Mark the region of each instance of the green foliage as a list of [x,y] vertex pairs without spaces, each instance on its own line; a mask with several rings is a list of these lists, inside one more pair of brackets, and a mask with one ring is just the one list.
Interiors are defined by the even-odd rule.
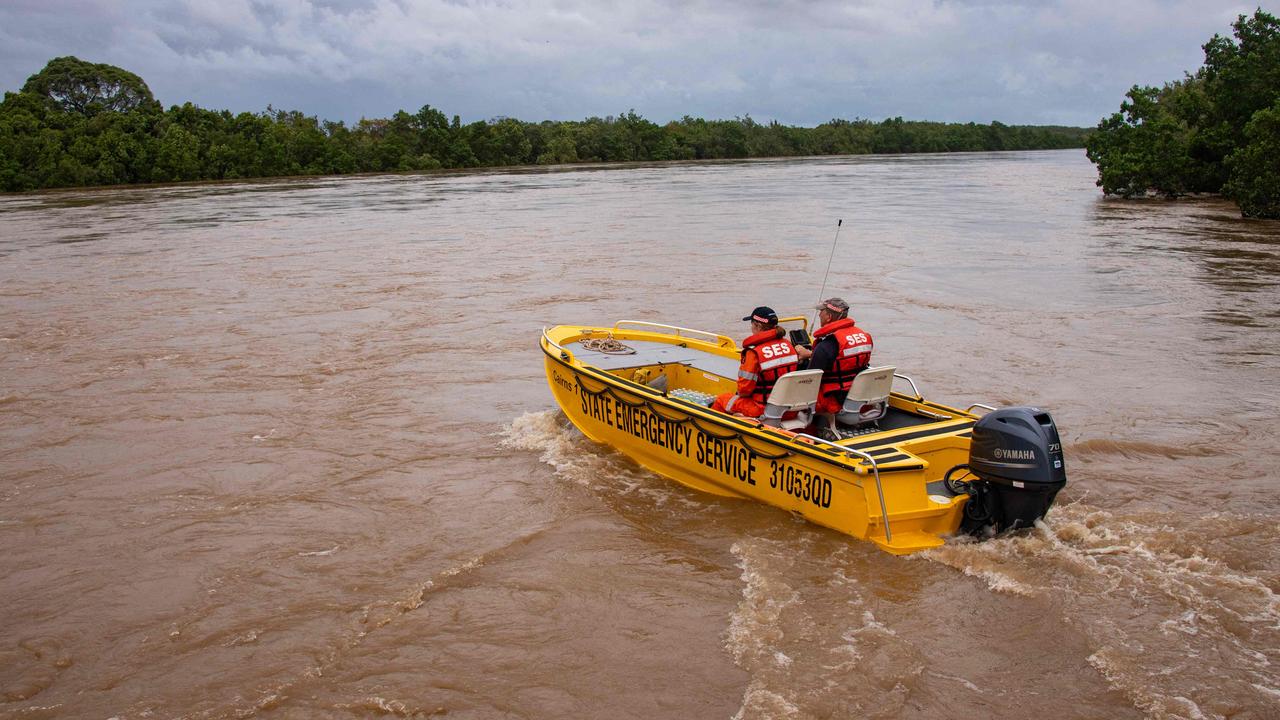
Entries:
[[145,82],[135,74],[111,65],[89,63],[72,56],[54,58],[39,72],[28,79],[21,92],[42,96],[64,111],[90,116],[103,112],[116,112],[125,113],[137,110],[156,110],[158,106]]
[[1257,217],[1280,218],[1280,99],[1273,106],[1255,112],[1245,128],[1246,144],[1226,160],[1231,173],[1225,192],[1239,201],[1244,217]]
[[1213,192],[1222,185],[1221,168],[1196,156],[1192,149],[1206,144],[1196,128],[1196,116],[1203,111],[1202,81],[1194,77],[1181,82],[1168,84],[1162,89],[1136,86],[1130,90],[1120,112],[1102,121],[1086,144],[1087,156],[1099,166],[1099,184],[1107,194],[1117,194],[1128,197],[1152,190],[1169,197],[1195,192]]
[[1234,39],[1216,35],[1204,46],[1205,64],[1197,73],[1159,89],[1134,86],[1118,112],[1102,120],[1086,144],[1088,157],[1099,167],[1098,184],[1106,194],[1130,196],[1154,192],[1171,198],[1189,193],[1222,192],[1240,202],[1245,216],[1280,217],[1276,198],[1277,176],[1276,103],[1280,101],[1280,20],[1258,9],[1251,17],[1241,15],[1233,25]]
[[6,93],[0,108],[0,189],[10,191],[66,186],[362,172],[417,171],[451,168],[599,162],[658,161],[867,153],[931,152],[1082,147],[1086,133],[1083,129],[913,122],[897,118],[883,122],[835,120],[813,128],[758,123],[749,117],[708,121],[689,117],[660,126],[630,111],[620,115],[578,121],[529,123],[507,117],[465,124],[426,104],[413,114],[401,111],[386,119],[364,119],[352,126],[273,108],[257,114],[207,110],[188,103],[161,110],[140,78],[116,67],[86,63],[75,58],[57,58],[29,80],[20,93]]
[[1228,125],[1237,141],[1242,140],[1245,126],[1257,112],[1271,107],[1280,96],[1280,20],[1259,9],[1251,18],[1241,15],[1233,25],[1235,39],[1215,35],[1203,48],[1205,53],[1204,76],[1213,105],[1214,119]]

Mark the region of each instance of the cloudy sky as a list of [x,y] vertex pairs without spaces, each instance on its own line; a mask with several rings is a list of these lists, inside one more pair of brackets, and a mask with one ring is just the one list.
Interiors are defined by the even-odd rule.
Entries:
[[658,123],[690,115],[714,119],[744,116],[808,127],[833,118],[904,118],[962,122],[1091,125],[1115,109],[1132,84],[1163,84],[1201,66],[1203,42],[1258,6],[1276,15],[1280,0],[1238,2],[1222,0],[323,0],[0,0],[0,89],[15,91],[51,58],[64,55],[121,66],[141,76],[165,106],[189,101],[207,108],[257,112],[270,105],[346,122],[432,105],[467,122],[504,116],[525,120],[576,119],[634,111]]

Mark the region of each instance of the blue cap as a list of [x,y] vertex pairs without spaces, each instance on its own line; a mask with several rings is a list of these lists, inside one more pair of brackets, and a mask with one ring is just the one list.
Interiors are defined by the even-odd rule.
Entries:
[[774,310],[766,306],[761,306],[754,309],[750,314],[741,320],[748,321],[754,320],[766,324],[776,324],[778,320],[778,316]]

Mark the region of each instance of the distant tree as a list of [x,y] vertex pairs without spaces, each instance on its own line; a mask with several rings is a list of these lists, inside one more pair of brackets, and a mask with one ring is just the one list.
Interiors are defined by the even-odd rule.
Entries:
[[1245,129],[1246,144],[1226,159],[1231,175],[1224,191],[1239,202],[1243,216],[1280,218],[1280,99],[1271,107],[1255,112]]
[[1218,189],[1202,186],[1197,180],[1199,168],[1189,153],[1193,129],[1171,111],[1175,104],[1161,100],[1185,91],[1186,83],[1173,83],[1162,89],[1135,86],[1130,91],[1119,112],[1102,121],[1085,146],[1087,155],[1099,168],[1099,184],[1105,193],[1126,196],[1139,195],[1151,190],[1171,197],[1193,191]]
[[159,107],[145,82],[137,75],[112,65],[90,63],[71,56],[54,58],[39,72],[31,76],[21,91],[48,98],[53,104],[64,111],[89,116],[102,112],[130,112],[136,110],[158,110]]
[[1236,140],[1243,139],[1245,126],[1259,110],[1270,108],[1280,97],[1280,20],[1258,9],[1252,17],[1241,15],[1232,26],[1235,38],[1216,35],[1204,45],[1205,59],[1203,74],[1216,119],[1231,127]]
[[1280,207],[1276,200],[1280,142],[1277,138],[1277,104],[1280,100],[1280,21],[1259,9],[1251,16],[1240,15],[1233,24],[1234,38],[1216,35],[1204,45],[1205,63],[1195,74],[1161,88],[1133,87],[1118,112],[1102,120],[1087,142],[1087,155],[1098,166],[1099,183],[1105,194],[1131,195],[1154,191],[1170,197],[1197,192],[1221,192],[1240,202],[1243,215],[1280,218]]
[[547,149],[537,157],[536,162],[540,165],[560,164],[578,162],[579,158],[574,140],[570,131],[561,124],[561,127],[554,131],[547,144]]
[[[630,110],[615,117],[533,123],[502,117],[466,124],[426,104],[413,114],[401,111],[386,119],[363,119],[352,127],[269,106],[259,113],[206,110],[188,102],[162,110],[140,77],[119,68],[62,56],[51,61],[16,93],[8,92],[0,104],[0,191],[81,185],[179,181],[367,171],[418,171],[445,168],[559,163],[766,157],[820,154],[987,149],[991,147],[1080,147],[1081,128],[1028,129],[993,124],[991,128],[889,120],[884,123],[838,120],[813,128],[758,123],[749,116],[724,121],[688,117],[660,126]],[[1243,156],[1237,164],[1244,174],[1254,161]]]
[[491,156],[486,164],[493,165],[516,165],[527,164],[532,161],[532,145],[523,129],[523,123],[515,119],[505,118],[490,126],[490,140],[489,149]]

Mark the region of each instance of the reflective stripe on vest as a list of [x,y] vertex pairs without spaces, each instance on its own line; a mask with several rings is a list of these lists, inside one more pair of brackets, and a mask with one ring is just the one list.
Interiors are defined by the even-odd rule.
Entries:
[[794,353],[780,357],[775,357],[774,359],[763,362],[760,365],[761,369],[765,370],[777,367],[784,364],[797,364],[799,360],[798,355]]
[[754,352],[759,362],[759,377],[755,378],[756,386],[751,398],[761,404],[765,404],[778,378],[790,371],[797,369],[799,357],[791,343],[787,340],[785,332],[778,327],[760,332],[746,339],[743,344],[742,358],[745,363],[747,352]]
[[[760,363],[760,374],[753,397],[758,403],[765,404],[776,382],[781,376],[798,368],[799,357],[787,340],[781,340],[767,347],[784,354],[777,354],[771,359]],[[762,348],[755,348],[755,353],[760,354]],[[777,346],[786,345],[785,349]]]

